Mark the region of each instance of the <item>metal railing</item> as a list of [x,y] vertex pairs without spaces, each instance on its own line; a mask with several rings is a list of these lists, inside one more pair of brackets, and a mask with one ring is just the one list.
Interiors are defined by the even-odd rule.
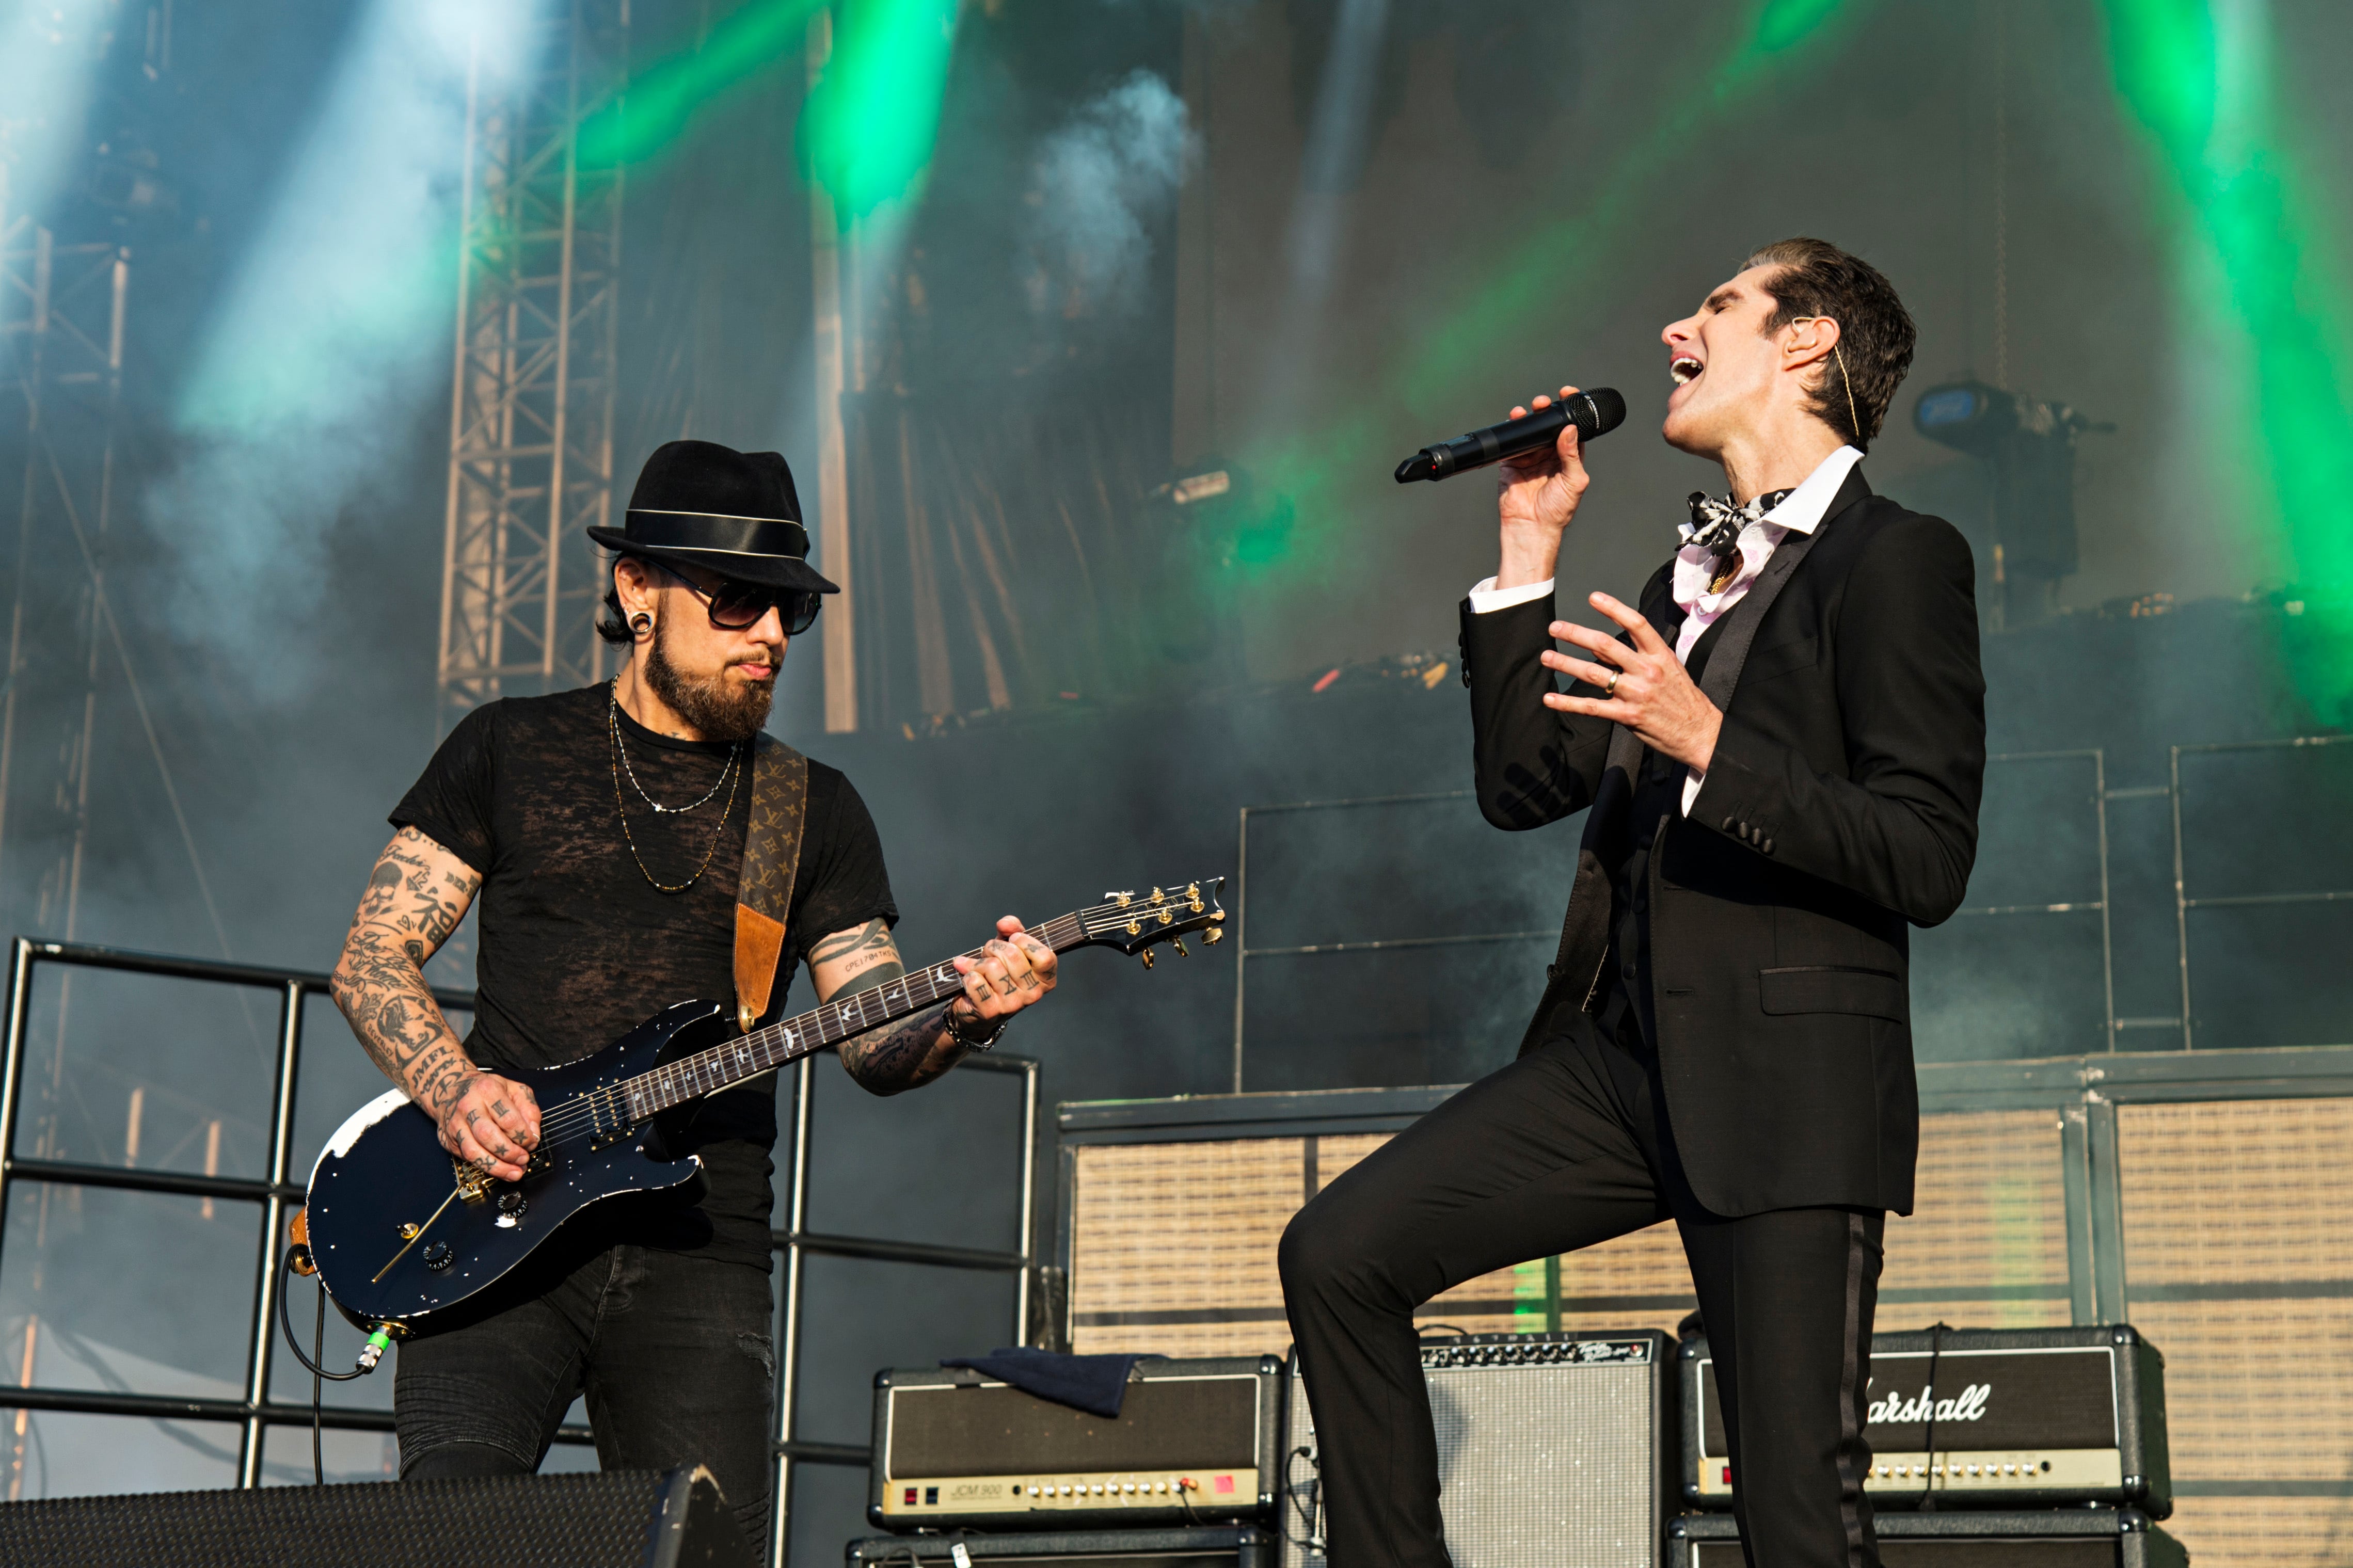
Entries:
[[1235,885],[1234,939],[1236,969],[1231,1092],[1244,1093],[1245,1016],[1247,965],[1250,959],[1292,958],[1444,946],[1481,945],[1556,937],[1556,931],[1540,930],[1314,943],[1253,949],[1247,942],[1249,837],[1252,816],[1426,804],[1474,798],[1475,791],[1461,790],[1287,803],[1240,808]]
[[[235,1399],[31,1386],[0,1387],[0,1406],[32,1411],[235,1423],[239,1427],[238,1487],[261,1485],[264,1439],[272,1426],[309,1426],[311,1406],[276,1402],[269,1397],[274,1361],[280,1255],[290,1215],[304,1202],[304,1190],[290,1169],[306,1000],[330,993],[327,974],[152,954],[102,946],[18,938],[14,941],[4,1047],[0,1046],[0,1258],[5,1257],[9,1192],[16,1182],[37,1182],[258,1204],[261,1213],[243,1397]],[[36,969],[45,963],[275,991],[280,1002],[265,1176],[244,1178],[118,1166],[18,1154],[16,1144],[23,1107],[28,1017]],[[390,1431],[391,1413],[329,1405],[320,1411],[322,1425],[339,1429]],[[436,989],[436,998],[443,1006],[471,1010],[470,994]],[[558,1436],[566,1442],[587,1442],[586,1428],[568,1426]]]
[[[0,1049],[0,1259],[5,1256],[9,1191],[16,1182],[39,1182],[256,1204],[262,1213],[241,1399],[25,1385],[0,1388],[0,1409],[231,1423],[239,1426],[238,1486],[259,1487],[268,1428],[310,1425],[311,1406],[271,1400],[282,1250],[289,1219],[306,1196],[292,1168],[306,1002],[330,994],[329,975],[19,937],[13,945],[5,1041]],[[20,1155],[17,1150],[35,974],[45,963],[274,991],[280,1001],[265,1176],[233,1177]],[[796,1463],[867,1466],[868,1447],[804,1440],[794,1434],[805,1322],[803,1264],[813,1254],[1015,1275],[1013,1343],[1028,1344],[1036,1257],[1036,1163],[1041,1096],[1039,1061],[1017,1056],[973,1055],[958,1069],[1016,1075],[1022,1079],[1018,1252],[811,1232],[807,1227],[816,1058],[805,1057],[791,1071],[793,1103],[783,1226],[771,1237],[785,1261],[784,1322],[776,1392],[776,1495],[767,1559],[781,1568],[788,1557],[790,1486]],[[319,1412],[322,1426],[342,1430],[392,1431],[392,1412],[328,1404]],[[445,1008],[471,1011],[470,994],[436,988],[435,998]],[[588,1426],[566,1423],[556,1438],[571,1445],[594,1441]]]
[[2185,1050],[2195,1048],[2191,994],[2191,972],[2189,914],[2192,909],[2248,908],[2316,902],[2353,901],[2353,889],[2205,897],[2190,897],[2186,885],[2181,773],[2183,756],[2253,751],[2316,749],[2353,742],[2353,734],[2172,746],[2169,762],[2173,847],[2173,877],[2179,966],[2182,1045]]
[[871,1447],[807,1440],[796,1436],[805,1313],[805,1261],[810,1255],[857,1258],[962,1270],[1010,1273],[1017,1279],[1012,1344],[1029,1344],[1031,1294],[1036,1270],[1036,1173],[1040,1101],[1040,1064],[1033,1058],[975,1053],[963,1058],[956,1069],[1018,1074],[1022,1080],[1018,1253],[815,1232],[807,1230],[816,1059],[806,1056],[791,1069],[793,1099],[783,1226],[773,1232],[774,1244],[784,1258],[784,1321],[779,1352],[774,1486],[767,1556],[771,1568],[786,1568],[790,1553],[790,1524],[795,1466],[805,1463],[866,1468],[872,1458]]
[[2106,787],[2104,750],[2098,748],[1989,754],[1987,766],[2083,760],[2090,762],[2093,776],[2091,797],[2095,821],[2098,891],[2097,900],[1963,907],[1955,911],[1955,917],[2005,917],[2097,912],[2101,924],[2100,941],[2103,986],[2103,1037],[2106,1051],[2116,1050],[2119,1025],[2115,1000],[2115,974],[2107,804],[2113,796]]
[[[2270,906],[2317,902],[2353,902],[2353,889],[2198,897],[2187,889],[2181,773],[2183,756],[2278,749],[2306,749],[2353,743],[2353,734],[2171,746],[2168,784],[2111,790],[2107,787],[2104,749],[2093,748],[1991,754],[1988,767],[2078,761],[2089,763],[2098,885],[2096,899],[1963,907],[1956,917],[2098,914],[2100,925],[2104,1049],[2118,1050],[2120,1030],[2179,1027],[2184,1049],[2194,1048],[2189,916],[2191,910]],[[2181,1016],[2172,1018],[2117,1016],[2108,805],[2111,801],[2168,796],[2172,816],[2173,883]],[[1249,845],[1251,818],[1279,814],[1428,804],[1469,799],[1473,792],[1465,790],[1296,802],[1240,808],[1234,926],[1236,973],[1231,1088],[1243,1092],[1248,963],[1251,961],[1549,938],[1549,930],[1251,947],[1248,940]]]

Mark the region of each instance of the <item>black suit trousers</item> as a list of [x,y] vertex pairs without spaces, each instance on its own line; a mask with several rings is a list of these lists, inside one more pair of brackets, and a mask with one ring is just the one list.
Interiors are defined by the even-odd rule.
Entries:
[[1749,1568],[1875,1568],[1879,1562],[1862,1483],[1871,1458],[1862,1435],[1870,1338],[1882,1258],[1882,1212],[1807,1207],[1726,1218],[1702,1208],[1683,1179],[1653,1058],[1639,1040],[1603,1039],[1585,1014],[1573,1014],[1566,1031],[1447,1101],[1325,1188],[1296,1215],[1279,1252],[1288,1314],[1314,1411],[1332,1568],[1446,1568],[1435,1436],[1411,1314],[1433,1295],[1497,1268],[1597,1244],[1672,1217],[1680,1229],[1718,1372]]

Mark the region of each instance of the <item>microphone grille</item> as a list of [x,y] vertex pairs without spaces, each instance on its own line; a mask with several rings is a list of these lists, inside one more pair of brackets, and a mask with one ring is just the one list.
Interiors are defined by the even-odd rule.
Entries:
[[1584,438],[1590,439],[1613,430],[1624,421],[1627,410],[1623,395],[1613,387],[1588,389],[1579,395],[1589,407],[1591,423],[1581,417],[1576,421]]

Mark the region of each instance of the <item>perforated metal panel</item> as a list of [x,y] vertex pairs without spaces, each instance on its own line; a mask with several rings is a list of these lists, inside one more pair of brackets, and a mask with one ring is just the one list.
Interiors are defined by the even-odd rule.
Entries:
[[[1659,1560],[1669,1502],[1663,1426],[1670,1415],[1664,1379],[1672,1376],[1671,1348],[1663,1335],[1646,1333],[1594,1341],[1560,1336],[1486,1336],[1469,1342],[1433,1342],[1426,1362],[1441,1343],[1461,1356],[1504,1351],[1535,1363],[1425,1367],[1439,1450],[1444,1538],[1455,1568],[1641,1568]],[[1287,1415],[1288,1494],[1278,1500],[1281,1568],[1324,1568],[1317,1436],[1303,1386],[1294,1373]]]
[[1553,1366],[1433,1371],[1428,1375],[1440,1455],[1446,1542],[1456,1568],[1517,1568],[1529,1563],[1615,1564],[1648,1562],[1654,1550],[1660,1512],[1654,1468],[1648,1460],[1657,1440],[1649,1387],[1657,1369],[1646,1366]]
[[2285,1492],[2341,1490],[2353,1481],[2353,1099],[2301,1099],[2120,1106],[2117,1116],[2128,1300],[2134,1322],[2166,1350],[2174,1471],[2189,1484],[2168,1525],[2203,1568],[2329,1568],[2353,1560],[2353,1496],[2197,1496],[2199,1483]]
[[[1182,1356],[1284,1353],[1289,1341],[1274,1255],[1283,1227],[1306,1200],[1388,1141],[1386,1133],[1082,1146],[1074,1150],[1070,1300],[1074,1348],[1082,1352],[1141,1350]],[[1946,1113],[1924,1118],[1915,1216],[1890,1219],[1877,1326],[1898,1331],[1938,1322],[1981,1327],[2064,1326],[2071,1319],[2062,1139],[2055,1112],[2036,1110]],[[1641,1327],[1671,1331],[1697,1303],[1675,1226],[1663,1223],[1557,1260],[1557,1311],[1543,1258],[1466,1282],[1428,1303],[1419,1319],[1473,1332],[1592,1332]]]

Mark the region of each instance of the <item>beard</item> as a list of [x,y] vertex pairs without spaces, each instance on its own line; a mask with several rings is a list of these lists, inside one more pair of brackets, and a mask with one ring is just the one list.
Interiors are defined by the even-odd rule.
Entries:
[[[776,677],[739,686],[727,680],[724,674],[696,678],[681,671],[667,656],[665,623],[658,622],[647,655],[644,673],[649,685],[664,702],[708,740],[730,742],[746,742],[761,731],[772,707]],[[770,658],[772,670],[779,660]]]

